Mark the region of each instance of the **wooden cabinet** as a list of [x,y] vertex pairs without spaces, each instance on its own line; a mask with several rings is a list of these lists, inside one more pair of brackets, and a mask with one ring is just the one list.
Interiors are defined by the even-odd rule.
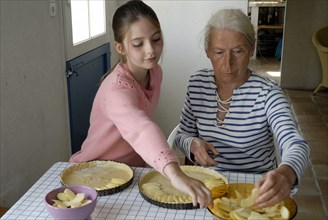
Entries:
[[256,45],[256,52],[253,57],[255,59],[258,57],[276,57],[278,60],[280,57],[280,51],[283,35],[284,20],[285,8],[285,3],[281,3],[249,2],[251,21],[255,29],[256,37],[257,38]]

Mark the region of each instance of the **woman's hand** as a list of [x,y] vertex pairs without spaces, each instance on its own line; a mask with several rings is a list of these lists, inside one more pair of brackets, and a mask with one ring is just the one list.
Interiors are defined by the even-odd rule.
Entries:
[[191,144],[190,149],[191,152],[194,156],[195,160],[199,165],[207,167],[217,165],[217,161],[216,161],[208,154],[216,155],[219,153],[218,152],[211,143],[210,145],[209,143],[198,138],[194,138]]
[[201,181],[195,179],[188,176],[183,173],[177,163],[171,163],[167,165],[166,165],[164,169],[164,171],[165,175],[169,178],[173,186],[178,189],[188,194],[192,197],[194,207],[195,205],[196,207],[198,203],[200,207],[201,208],[205,208],[213,205],[212,202],[211,192],[209,190]]
[[280,202],[290,195],[292,186],[296,180],[296,176],[293,170],[289,166],[285,165],[281,165],[275,170],[269,172],[256,183],[256,185],[259,189],[259,195],[255,202],[257,206],[262,208],[274,205]]

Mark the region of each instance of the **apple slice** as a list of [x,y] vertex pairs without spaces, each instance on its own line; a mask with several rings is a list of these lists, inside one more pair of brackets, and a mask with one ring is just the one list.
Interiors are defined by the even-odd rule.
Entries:
[[259,189],[257,188],[253,188],[252,192],[250,196],[246,198],[241,200],[240,203],[241,207],[250,207],[254,205],[256,199],[259,194]]
[[52,206],[60,208],[67,208],[67,207],[62,201],[58,200],[54,200],[53,199],[54,203]]
[[290,217],[290,212],[285,206],[281,206],[280,211],[281,217],[284,219],[289,219]]
[[270,220],[269,218],[260,214],[256,212],[252,211],[249,216],[248,219],[249,220]]
[[67,188],[67,189],[64,190],[64,194],[66,194],[69,199],[67,200],[73,200],[75,197],[76,196],[74,192],[71,190]]
[[70,198],[67,193],[65,193],[61,192],[63,193],[59,193],[58,192],[57,197],[60,201],[69,201],[70,199]]

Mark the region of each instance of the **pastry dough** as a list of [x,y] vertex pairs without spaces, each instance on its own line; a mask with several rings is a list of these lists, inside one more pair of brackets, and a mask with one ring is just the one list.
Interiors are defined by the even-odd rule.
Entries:
[[[152,200],[157,204],[163,203],[176,204],[188,204],[192,203],[192,198],[187,194],[177,189],[171,184],[170,180],[158,172],[156,171],[151,171],[141,178],[139,182],[139,189],[144,196],[148,197],[152,202]],[[181,170],[187,175],[193,178],[197,179],[201,181],[211,190],[216,187],[223,185],[227,187],[228,182],[226,178],[222,175],[215,171],[210,169],[196,166],[181,166]]]
[[64,170],[61,175],[61,182],[65,185],[82,185],[90,187],[95,189],[98,191],[116,188],[129,182],[133,177],[133,171],[128,165],[111,161],[92,161],[88,162],[76,164]]

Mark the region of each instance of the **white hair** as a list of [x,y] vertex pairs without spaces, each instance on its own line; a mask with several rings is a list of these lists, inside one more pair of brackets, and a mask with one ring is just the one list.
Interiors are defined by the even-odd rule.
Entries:
[[252,47],[256,46],[255,45],[255,41],[256,41],[254,28],[249,19],[240,9],[222,9],[217,12],[211,17],[206,26],[205,29],[204,44],[206,52],[208,48],[209,38],[210,34],[213,29],[227,29],[242,33],[247,39]]

